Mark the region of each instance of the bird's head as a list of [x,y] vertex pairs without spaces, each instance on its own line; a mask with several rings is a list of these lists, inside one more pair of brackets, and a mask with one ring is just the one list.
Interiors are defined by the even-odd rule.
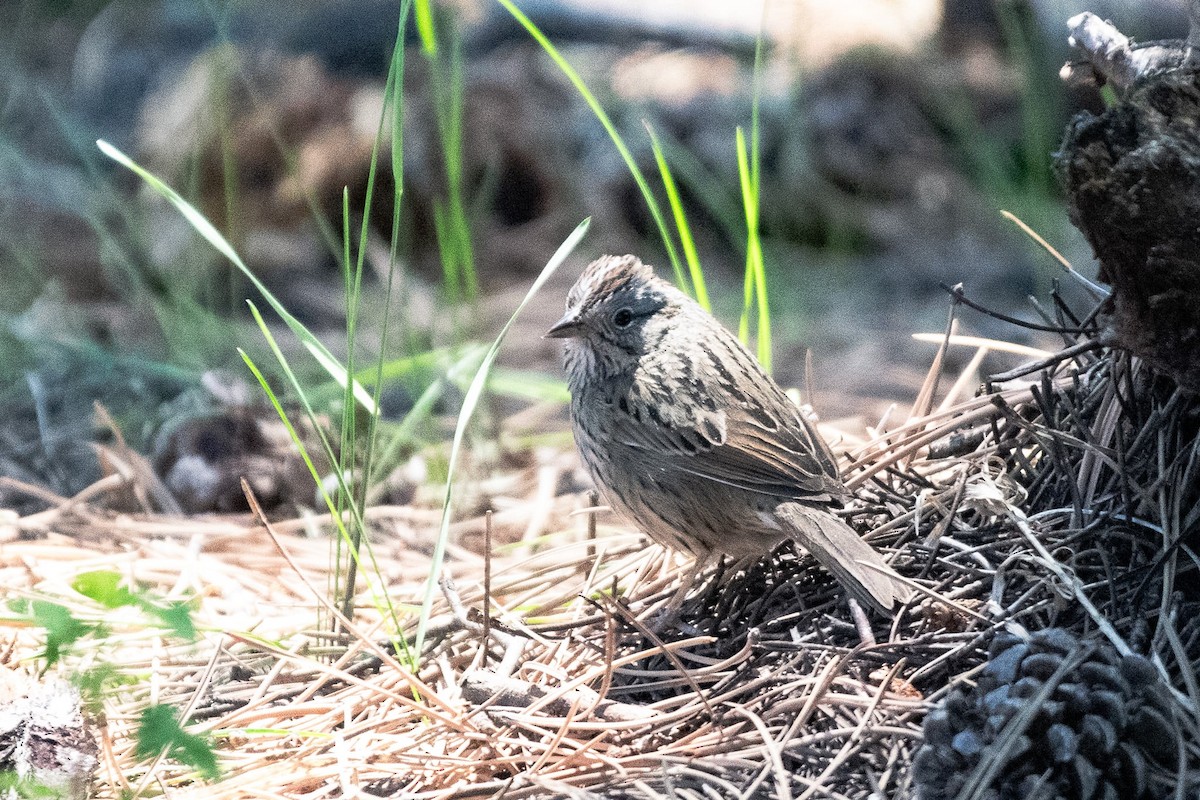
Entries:
[[657,341],[657,334],[680,309],[685,296],[669,284],[655,276],[651,268],[632,255],[601,257],[588,266],[569,292],[565,315],[545,333],[545,337],[568,339],[568,360],[581,349],[606,372],[618,372],[632,364]]

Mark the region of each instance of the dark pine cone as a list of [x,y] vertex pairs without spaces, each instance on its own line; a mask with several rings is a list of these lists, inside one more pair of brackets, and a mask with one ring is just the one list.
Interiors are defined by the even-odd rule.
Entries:
[[1166,687],[1151,662],[1138,655],[1122,657],[1105,641],[1082,642],[1063,629],[1049,629],[1033,634],[1027,641],[1008,634],[997,635],[989,649],[989,659],[975,687],[969,691],[955,690],[927,715],[924,725],[924,743],[915,756],[913,772],[920,800],[950,800],[969,782],[976,786],[974,797],[1002,800],[1152,800],[1168,796],[1171,788],[1156,765],[1175,766],[1180,735]]

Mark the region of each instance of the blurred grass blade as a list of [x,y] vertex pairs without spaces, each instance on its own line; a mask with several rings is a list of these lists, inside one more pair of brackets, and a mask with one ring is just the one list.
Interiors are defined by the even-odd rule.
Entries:
[[744,132],[740,126],[736,130],[737,159],[742,198],[747,230],[747,250],[744,285],[744,304],[739,326],[739,334],[743,342],[749,342],[749,319],[752,307],[757,306],[757,356],[760,363],[769,374],[772,369],[772,341],[764,258],[759,226],[760,214],[761,165],[759,111],[762,90],[763,54],[763,42],[760,19],[760,30],[756,41],[751,114],[751,132],[748,155]]
[[[114,146],[103,140],[97,140],[97,147],[106,155],[135,173],[155,191],[171,203],[198,234],[237,267],[256,288],[307,349],[317,357],[319,363],[343,386],[348,379],[348,373],[336,357],[298,320],[279,302],[244,263],[226,239],[199,211],[159,178],[143,168]],[[355,381],[353,394],[360,404],[371,413],[375,413],[375,402],[365,387]]]
[[585,234],[590,224],[590,218],[580,223],[552,256],[487,352],[464,396],[450,451],[441,523],[434,550],[416,634],[414,651],[419,657],[431,612],[434,590],[438,583],[448,541],[452,507],[454,476],[468,424],[487,383],[489,371],[508,332],[520,314],[550,277],[573,250]]
[[677,186],[656,133],[648,121],[642,120],[650,138],[653,151],[672,212],[697,301],[707,312],[712,310],[705,284],[699,258],[678,190]]
[[[432,0],[415,0],[414,8],[416,25],[423,48],[428,55],[437,56],[438,49],[432,5]],[[403,30],[400,35],[403,39]]]
[[530,18],[523,13],[511,0],[497,0],[501,5],[518,21],[551,58],[580,94],[607,132],[626,164],[645,200],[658,229],[672,267],[677,285],[684,291],[695,296],[694,290],[688,281],[662,211],[645,177],[611,119],[578,73],[554,46]]
[[754,171],[750,164],[743,130],[739,127],[736,132],[738,166],[747,228],[747,257],[745,270],[743,311],[739,324],[739,336],[744,344],[749,342],[749,321],[752,310],[757,304],[757,358],[768,374],[771,370],[771,330],[763,256],[758,227],[759,220],[758,191],[754,181]]
[[435,199],[434,210],[435,233],[442,262],[445,284],[449,301],[454,304],[464,300],[474,301],[478,295],[478,277],[476,273],[474,248],[463,176],[464,157],[463,153],[465,98],[465,66],[460,37],[451,28],[448,46],[442,49],[444,57],[437,57],[435,52],[427,51],[437,128],[441,146],[441,157],[446,179],[445,197]]
[[493,371],[488,388],[495,394],[532,400],[539,402],[570,403],[570,394],[565,381],[532,371],[498,367]]

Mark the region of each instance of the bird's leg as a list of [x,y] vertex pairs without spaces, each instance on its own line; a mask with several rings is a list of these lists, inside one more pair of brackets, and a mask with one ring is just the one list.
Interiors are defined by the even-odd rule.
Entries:
[[679,586],[672,595],[667,604],[656,612],[651,628],[656,632],[664,630],[676,621],[683,603],[697,578],[703,571],[711,559],[711,554],[707,553],[701,555],[697,555],[681,581]]

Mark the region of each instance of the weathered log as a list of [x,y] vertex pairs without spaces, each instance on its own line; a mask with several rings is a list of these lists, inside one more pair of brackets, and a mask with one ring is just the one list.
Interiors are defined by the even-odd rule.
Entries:
[[[1097,84],[1109,83],[1118,93],[1118,102],[1099,116],[1082,111],[1069,125],[1054,164],[1067,193],[1071,220],[1085,234],[1100,263],[1099,279],[1114,288],[1105,310],[1114,341],[1188,388],[1200,390],[1200,68],[1192,45],[1199,35],[1200,0],[1191,0],[1192,32],[1187,41],[1156,43],[1152,51],[1134,46],[1111,25],[1087,13],[1071,19],[1073,45],[1083,51]],[[1080,67],[1070,69],[1072,79],[1079,79]]]

